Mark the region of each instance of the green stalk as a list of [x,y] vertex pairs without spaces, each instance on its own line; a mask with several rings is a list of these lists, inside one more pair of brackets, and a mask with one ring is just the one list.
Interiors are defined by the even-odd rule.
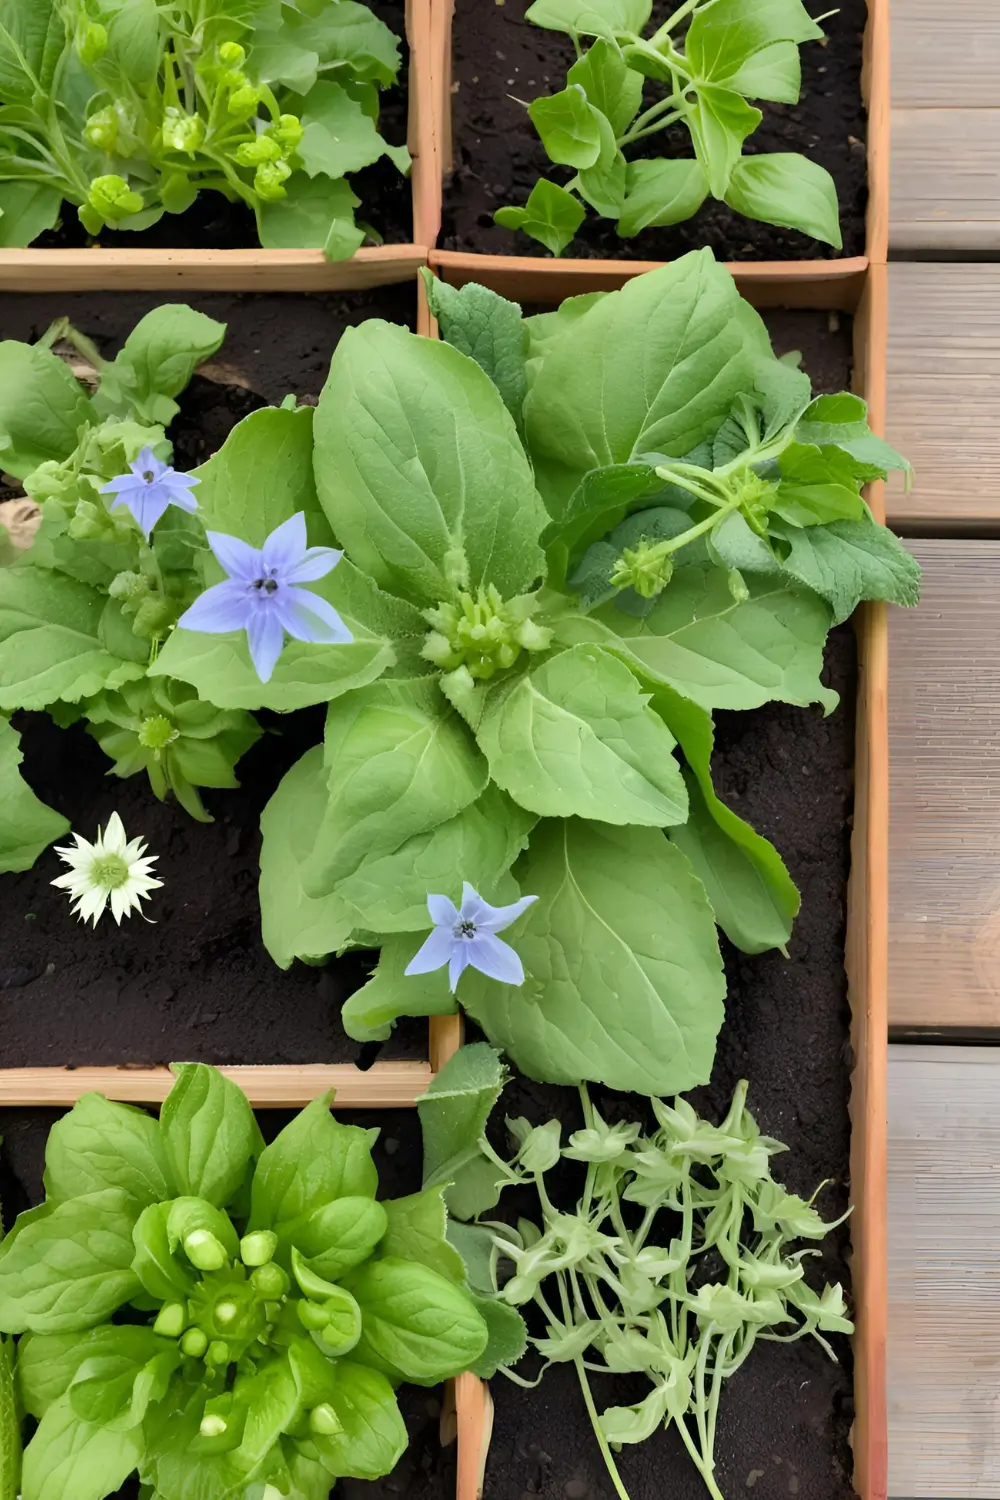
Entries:
[[585,1403],[595,1436],[605,1461],[609,1476],[620,1500],[631,1500],[622,1480],[609,1445],[601,1427],[599,1418],[593,1398],[582,1357],[578,1356],[574,1361]]
[[[14,1387],[13,1358],[14,1350],[13,1339],[8,1336],[0,1336],[0,1500],[18,1500],[20,1485],[22,1448],[20,1426]],[[3,1233],[2,1217],[0,1217],[0,1238]]]
[[681,21],[701,4],[703,0],[684,0],[677,10],[673,12],[654,34],[649,43],[656,48],[662,42],[667,40],[671,32]]
[[677,109],[656,122],[640,130],[634,129],[615,143],[620,148],[665,129],[678,120],[684,117],[686,111]]

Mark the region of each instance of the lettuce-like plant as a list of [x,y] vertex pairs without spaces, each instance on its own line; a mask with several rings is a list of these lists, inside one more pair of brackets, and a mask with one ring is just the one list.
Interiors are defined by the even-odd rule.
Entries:
[[64,202],[75,205],[83,226],[95,236],[104,228],[143,231],[167,213],[183,213],[204,190],[244,203],[255,213],[260,241],[264,246],[321,248],[331,260],[351,257],[370,230],[354,221],[359,203],[347,176],[387,155],[404,174],[411,164],[406,147],[388,145],[377,129],[380,89],[396,83],[400,61],[397,37],[363,4],[347,0],[208,0],[9,0],[0,23],[0,246],[27,245],[57,222]]
[[[799,153],[741,153],[763,116],[750,100],[796,104],[800,89],[799,45],[824,37],[799,0],[685,0],[648,36],[653,0],[534,0],[525,17],[541,27],[570,34],[578,54],[563,90],[535,100],[527,110],[551,161],[575,172],[565,187],[540,179],[523,207],[503,207],[494,215],[498,224],[523,231],[558,256],[569,245],[585,217],[585,204],[616,223],[619,236],[630,239],[647,227],[673,225],[693,216],[709,196],[752,218],[803,232],[841,248],[836,187],[828,171]],[[694,155],[690,158],[634,158],[634,147],[675,124],[688,130]],[[594,39],[585,51],[580,39]]]
[[149,671],[192,683],[201,698],[224,707],[283,709],[327,701],[326,738],[289,771],[264,813],[261,895],[265,944],[282,966],[360,945],[382,947],[377,973],[344,1007],[344,1025],[356,1038],[384,1038],[396,1016],[454,1010],[447,972],[405,973],[440,914],[460,905],[464,881],[490,907],[538,897],[503,935],[523,963],[524,983],[497,981],[469,965],[457,983],[461,1004],[525,1074],[567,1084],[589,1079],[661,1097],[708,1080],[725,989],[716,925],[748,953],[786,945],[799,896],[776,850],[716,797],[710,775],[714,708],[752,709],[770,701],[836,706],[820,677],[827,631],[865,598],[915,602],[919,575],[915,562],[866,507],[861,486],[905,462],[869,431],[864,403],[850,394],[813,399],[806,374],[773,354],[763,323],[708,252],[697,252],[605,296],[570,299],[558,312],[522,319],[520,308],[478,287],[432,289],[445,343],[375,320],[345,332],[312,423],[310,413],[260,412],[248,417],[200,473],[199,505],[206,525],[258,548],[277,525],[302,512],[311,545],[344,548],[338,567],[315,585],[351,634],[344,644],[287,643],[265,684],[255,671],[244,635],[174,630]]
[[244,1094],[210,1066],[182,1065],[159,1119],[91,1093],[52,1128],[46,1152],[45,1203],[20,1216],[0,1247],[0,1330],[18,1335],[16,1382],[24,1410],[39,1423],[23,1454],[22,1500],[102,1500],[135,1471],[157,1500],[190,1500],[193,1495],[235,1500],[324,1500],[339,1477],[378,1478],[393,1469],[408,1440],[393,1390],[403,1381],[430,1386],[475,1364],[487,1349],[488,1329],[464,1284],[463,1263],[446,1241],[441,1188],[381,1202],[371,1148],[376,1132],[339,1123],[329,1114],[330,1095],[314,1101],[266,1147]]
[[[142,318],[113,362],[104,360],[89,339],[60,319],[36,346],[13,341],[0,342],[0,462],[42,509],[41,525],[30,544],[0,569],[0,714],[46,709],[60,725],[83,719],[121,777],[146,771],[155,796],[173,795],[195,818],[207,819],[198,788],[235,787],[234,765],[261,733],[251,715],[201,701],[188,683],[148,680],[147,670],[179,616],[202,590],[209,552],[197,511],[198,475],[172,475],[167,428],[179,409],[176,400],[197,368],[222,344],[226,326],[184,305],[166,305]],[[4,717],[0,722],[0,756],[8,762],[10,794],[0,813],[0,870],[22,869],[66,829],[65,819],[38,803],[16,769],[20,757],[16,732]],[[97,387],[90,393],[52,346],[63,339],[76,347]]]

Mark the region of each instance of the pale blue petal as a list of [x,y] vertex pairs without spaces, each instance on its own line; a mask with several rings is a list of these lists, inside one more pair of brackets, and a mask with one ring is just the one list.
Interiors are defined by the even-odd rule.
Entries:
[[472,960],[471,950],[473,945],[467,940],[461,939],[453,946],[449,963],[449,981],[451,992],[455,993],[458,981],[465,969]]
[[143,484],[133,491],[120,494],[112,504],[112,511],[125,506],[131,513],[148,541],[153,528],[168,508],[169,500],[165,497],[157,494],[154,487]]
[[317,580],[327,575],[339,562],[343,554],[341,550],[325,547],[313,547],[306,551],[301,561],[294,565],[285,575],[285,581],[290,584],[299,584]]
[[444,967],[450,960],[455,943],[450,933],[436,927],[428,937],[405,969],[404,974],[410,976],[428,973]]
[[266,539],[261,550],[265,566],[270,569],[283,581],[287,581],[290,573],[304,558],[307,547],[307,534],[304,512],[299,512],[278,527]]
[[535,895],[529,895],[512,904],[501,907],[493,907],[484,901],[485,914],[477,920],[477,925],[481,930],[494,933],[503,930],[510,925],[532,904],[539,898]]
[[151,471],[158,480],[166,472],[168,466],[153,453],[151,446],[145,444],[132,466],[133,473],[139,477],[146,471]]
[[264,683],[270,680],[284,644],[284,633],[280,622],[273,610],[258,608],[252,612],[247,628],[248,643],[252,660],[259,679]]
[[206,531],[206,537],[215,556],[230,578],[237,579],[243,583],[251,583],[263,575],[262,553],[238,538],[213,531]]
[[268,601],[287,632],[298,640],[316,644],[346,644],[353,642],[353,636],[333,606],[319,596],[303,589],[281,587]]
[[169,494],[169,499],[171,504],[188,513],[195,513],[199,509],[198,502],[194,495],[188,490],[179,486],[171,486]]
[[459,914],[453,902],[446,895],[428,894],[427,901],[428,910],[432,920],[437,926],[446,926],[451,930],[459,919]]
[[179,619],[178,624],[182,628],[207,633],[226,633],[247,629],[252,613],[252,603],[244,584],[231,580],[227,580],[206,590]]
[[101,487],[101,493],[120,493],[134,489],[143,489],[147,488],[145,481],[131,472],[113,478]]
[[478,932],[474,939],[465,944],[469,954],[468,962],[486,976],[502,983],[521,985],[524,981],[524,969],[520,958],[513,948],[490,932]]

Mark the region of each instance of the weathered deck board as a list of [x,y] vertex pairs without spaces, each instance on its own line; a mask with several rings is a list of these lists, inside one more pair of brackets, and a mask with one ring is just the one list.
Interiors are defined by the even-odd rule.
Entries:
[[890,780],[889,1011],[891,1027],[939,1027],[1000,1028],[1000,592],[1000,541],[919,539],[908,544],[924,568],[924,595],[918,610],[891,610],[889,649]]
[[915,484],[908,495],[898,475],[888,485],[886,501],[889,524],[933,530],[937,525],[1000,526],[1000,264],[895,263],[888,266],[889,290],[887,437],[915,466]]
[[892,1046],[889,1055],[888,1257],[889,1261],[889,1495],[910,1500],[994,1500],[1000,1493],[1000,1258],[1000,1049],[926,1046]]
[[937,0],[893,0],[891,14],[891,167],[890,250],[900,253],[927,251],[992,253],[1000,248],[1000,174],[995,170],[1000,147],[1000,95],[996,84],[1000,73],[1000,9],[993,0],[963,0],[944,11]]

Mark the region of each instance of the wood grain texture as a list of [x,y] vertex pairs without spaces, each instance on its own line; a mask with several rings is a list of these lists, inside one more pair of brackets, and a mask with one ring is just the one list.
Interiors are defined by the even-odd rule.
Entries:
[[[219,1071],[240,1085],[255,1108],[288,1108],[304,1106],[329,1089],[336,1089],[336,1108],[410,1108],[429,1085],[433,1075],[429,1063],[411,1062],[378,1063],[364,1072],[351,1065],[219,1065]],[[0,1069],[0,1106],[41,1107],[72,1106],[84,1092],[99,1091],[112,1100],[139,1104],[161,1103],[170,1091],[174,1078],[168,1068],[123,1068],[86,1066],[72,1069],[53,1068]]]
[[939,0],[892,0],[891,79],[893,108],[927,108],[952,109],[957,102],[964,108],[994,108],[998,103],[997,79],[1000,68],[1000,9],[994,0],[963,0],[944,11]]
[[[965,94],[959,86],[954,98],[962,103],[962,108],[934,109],[892,108],[890,241],[893,252],[935,251],[992,253],[1000,249],[1000,175],[996,169],[1000,153],[1000,109],[965,107]],[[941,31],[948,29],[942,18]]]
[[889,713],[892,778],[890,838],[890,1024],[896,1027],[1000,1028],[1000,779],[997,775],[997,748],[1000,742],[1000,541],[920,539],[907,544],[925,570],[922,605],[914,611],[892,610],[890,624],[891,671]]
[[939,264],[894,262],[888,266],[889,297],[887,438],[911,460],[916,482],[908,495],[898,475],[888,484],[887,509],[890,525],[931,530],[940,525],[989,526],[1000,520],[1000,264]]
[[889,1269],[890,1327],[888,1374],[890,1425],[890,1494],[910,1500],[993,1500],[1000,1492],[1000,1277],[997,1258],[1000,1230],[1000,1049],[893,1045],[889,1055]]

